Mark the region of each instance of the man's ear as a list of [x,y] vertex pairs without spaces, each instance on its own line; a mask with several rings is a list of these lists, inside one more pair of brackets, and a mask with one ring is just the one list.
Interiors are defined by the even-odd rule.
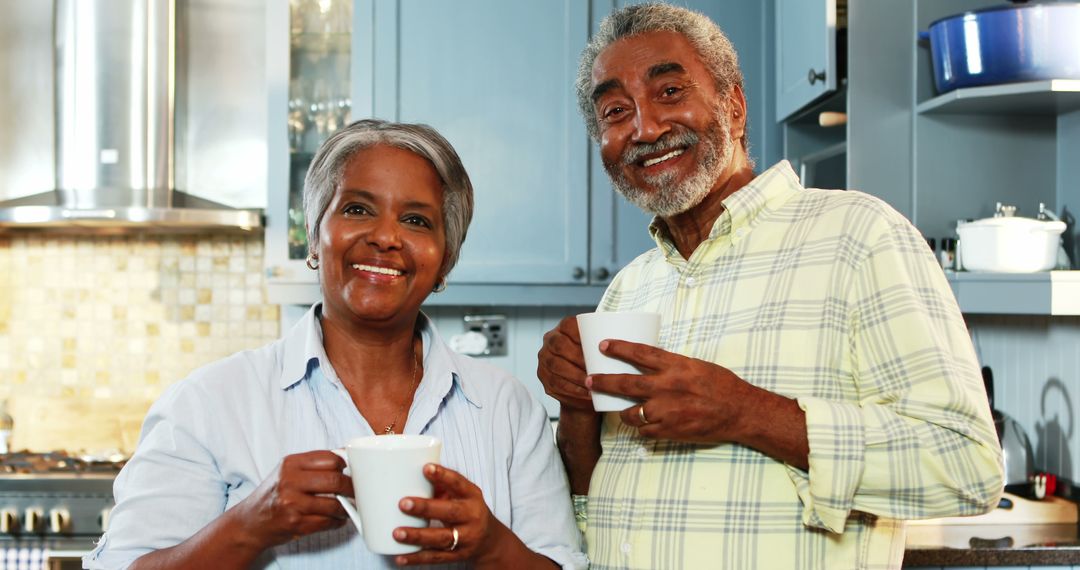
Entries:
[[747,111],[747,107],[744,93],[742,88],[735,84],[730,90],[727,96],[726,107],[726,111],[729,115],[730,127],[730,136],[732,140],[738,141],[743,137],[746,131]]

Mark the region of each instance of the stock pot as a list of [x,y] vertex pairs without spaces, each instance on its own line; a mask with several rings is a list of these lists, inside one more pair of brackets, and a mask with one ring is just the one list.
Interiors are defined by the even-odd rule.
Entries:
[[939,94],[958,88],[1017,82],[1056,79],[1080,79],[1080,2],[1045,2],[1019,5],[1005,5],[967,12],[939,19],[929,26],[929,35],[935,83]]
[[962,266],[965,270],[994,272],[1023,273],[1046,271],[1054,268],[1057,263],[1060,237],[1066,228],[1066,223],[1055,220],[1040,220],[1021,217],[1002,216],[982,219],[958,225],[957,230],[960,237],[959,243]]

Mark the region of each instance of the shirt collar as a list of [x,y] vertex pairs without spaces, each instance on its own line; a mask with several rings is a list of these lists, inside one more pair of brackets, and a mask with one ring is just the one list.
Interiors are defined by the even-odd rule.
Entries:
[[[481,399],[475,386],[460,374],[456,356],[444,342],[430,318],[420,312],[420,330],[423,347],[424,376],[418,389],[416,397],[418,401],[438,403],[449,394],[456,382],[466,399],[476,407],[481,407]],[[283,390],[311,377],[313,369],[320,368],[329,381],[339,383],[325,351],[320,320],[322,303],[315,303],[284,337],[284,359],[279,386]]]
[[[706,241],[712,241],[724,237],[730,237],[732,233],[744,227],[751,228],[755,225],[762,213],[774,210],[793,196],[803,188],[788,161],[782,160],[757,176],[743,187],[734,192],[722,201],[724,210],[714,223]],[[679,256],[678,250],[668,235],[665,223],[658,217],[654,217],[649,226],[649,231],[652,238],[666,257]]]

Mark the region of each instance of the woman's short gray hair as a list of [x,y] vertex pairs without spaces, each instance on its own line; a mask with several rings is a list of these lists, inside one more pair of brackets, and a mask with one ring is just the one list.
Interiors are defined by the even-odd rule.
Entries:
[[376,145],[386,145],[413,152],[431,163],[443,184],[443,218],[446,243],[446,257],[439,279],[446,276],[456,264],[473,212],[473,189],[467,173],[458,155],[450,143],[432,127],[422,124],[398,123],[375,119],[365,119],[350,124],[336,132],[321,145],[314,157],[305,178],[303,194],[303,206],[307,227],[308,251],[314,253],[318,244],[319,230],[326,211],[343,177],[348,163],[358,152]]
[[[576,83],[576,91],[580,108],[590,136],[595,140],[599,140],[599,127],[591,95],[593,66],[600,53],[615,42],[626,37],[649,32],[670,31],[683,35],[696,50],[702,61],[714,78],[716,87],[720,93],[725,93],[736,85],[742,88],[744,82],[734,47],[716,24],[705,15],[685,8],[659,3],[631,5],[611,13],[601,23],[599,29],[582,52]],[[745,132],[740,141],[745,151],[748,145]]]

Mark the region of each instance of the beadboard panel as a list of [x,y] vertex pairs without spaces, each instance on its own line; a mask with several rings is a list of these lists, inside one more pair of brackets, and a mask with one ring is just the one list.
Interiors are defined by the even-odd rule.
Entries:
[[1066,477],[1075,482],[1080,481],[1080,438],[1076,434],[1080,402],[1080,317],[1011,316],[968,315],[967,320],[980,361],[994,370],[995,407],[1018,421],[1029,437],[1036,455],[1036,468]]

